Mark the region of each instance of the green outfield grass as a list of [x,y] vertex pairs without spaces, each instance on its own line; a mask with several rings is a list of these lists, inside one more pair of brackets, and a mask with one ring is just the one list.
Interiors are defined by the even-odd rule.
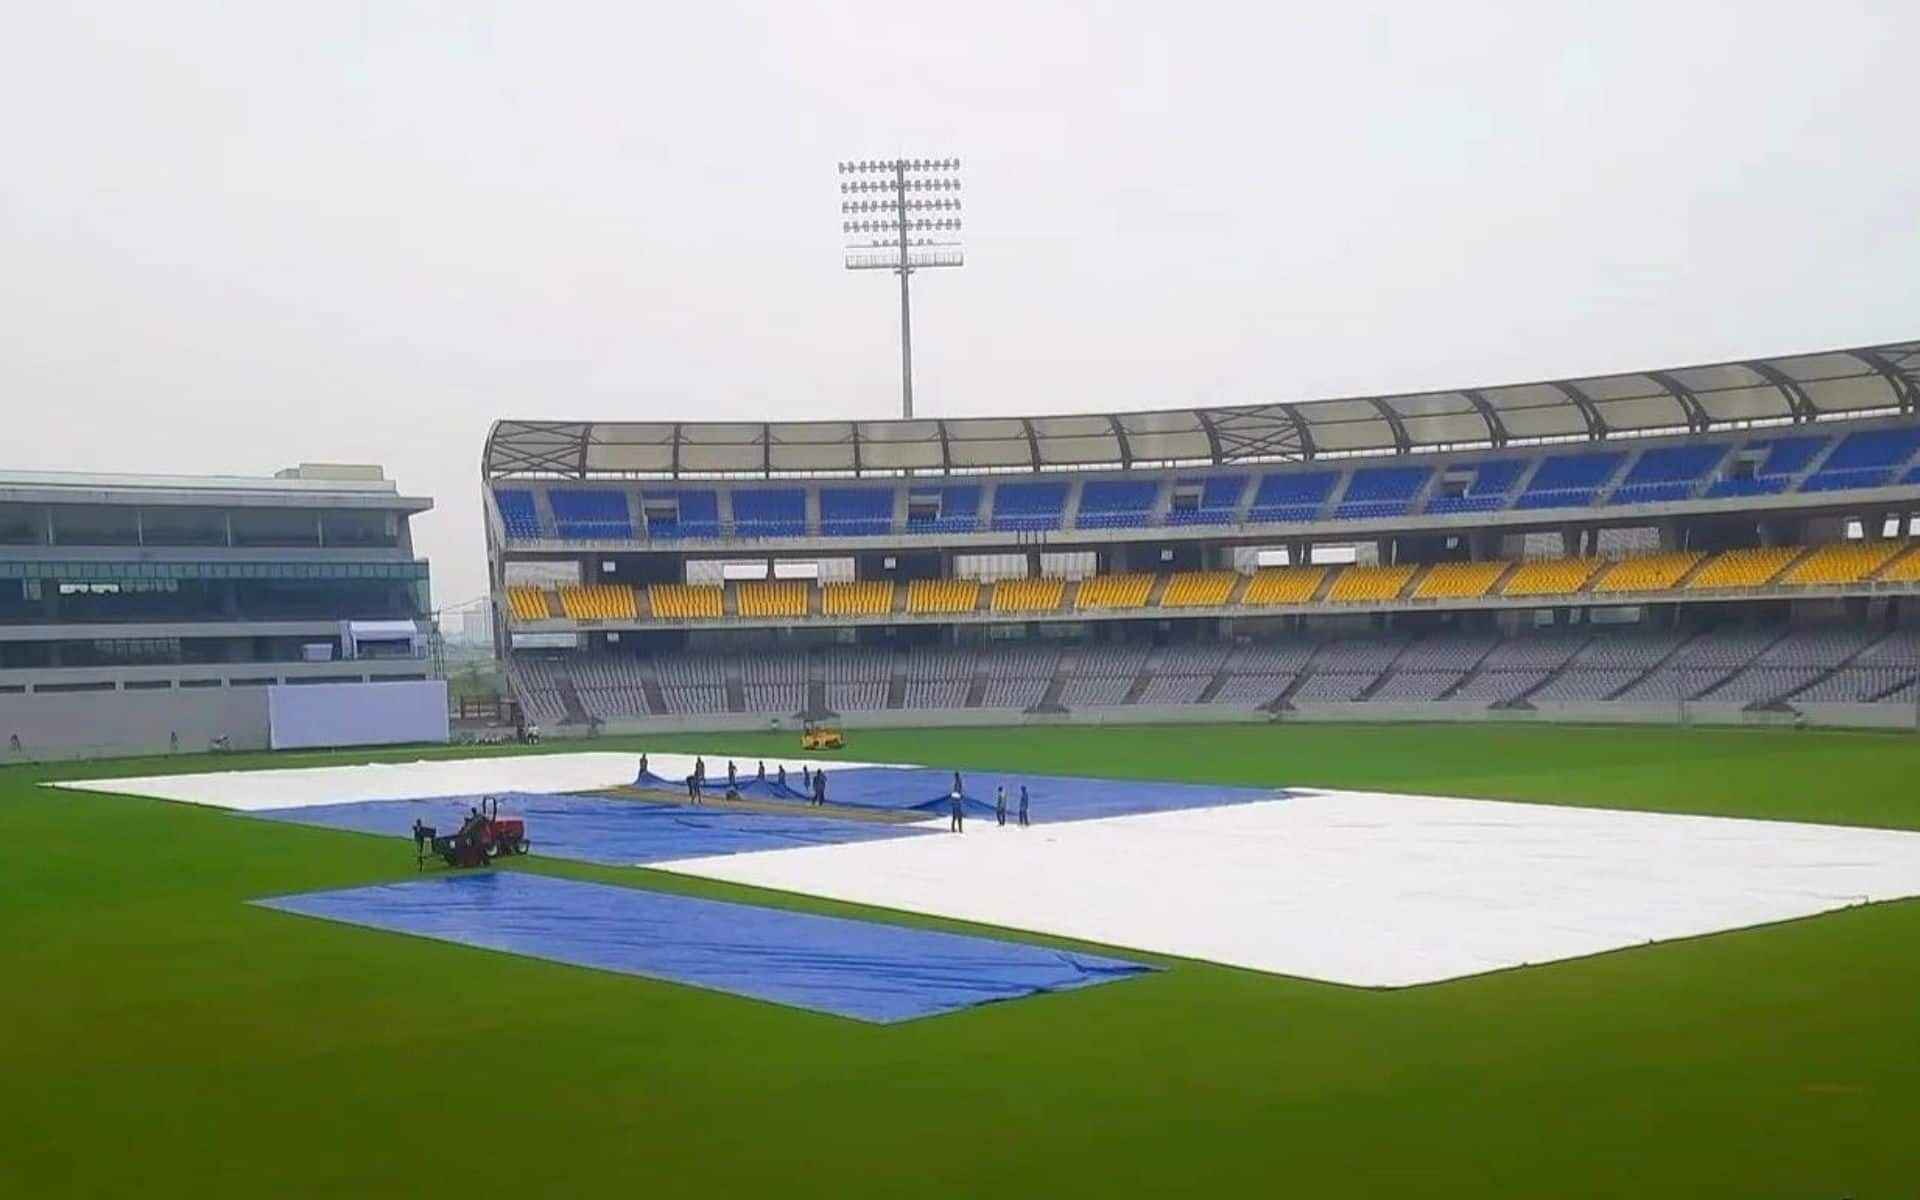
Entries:
[[[373,759],[363,753],[108,763],[0,772],[0,1196],[847,1196],[1776,1197],[1800,1200],[1920,1196],[1920,903],[1909,902],[1405,991],[1367,992],[1178,960],[1155,977],[881,1028],[696,990],[287,916],[245,906],[247,898],[411,876],[410,845],[173,804],[34,787],[42,779]],[[1235,726],[856,733],[848,756],[955,766],[1258,784],[1309,784],[1920,828],[1920,738],[1860,734],[1619,729]],[[841,913],[860,909],[647,872],[535,860],[526,869]],[[797,754],[791,734],[565,744],[547,749],[696,748],[755,757]]]

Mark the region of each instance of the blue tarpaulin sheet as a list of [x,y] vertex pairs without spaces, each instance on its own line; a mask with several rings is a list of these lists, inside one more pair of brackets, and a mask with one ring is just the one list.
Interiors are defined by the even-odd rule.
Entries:
[[[995,809],[996,788],[1005,785],[1009,812],[1017,811],[1020,785],[1029,787],[1031,819],[1036,823],[1079,820],[1271,800],[1282,794],[1275,789],[997,772],[966,772],[962,776],[963,798],[968,816],[990,815]],[[949,807],[954,772],[940,768],[870,768],[828,769],[827,799],[832,804],[945,814]],[[789,772],[795,786],[802,784],[797,772]]]
[[581,882],[516,871],[500,871],[260,900],[254,903],[276,910],[587,967],[642,976],[873,1022],[891,1023],[1042,993],[1080,988],[1151,971],[1145,964],[1034,945]]
[[[515,792],[500,795],[500,814],[525,817],[534,853],[612,865],[631,865],[789,847],[930,835],[927,831],[882,823],[726,809],[714,798],[702,807],[594,797]],[[363,801],[264,811],[253,815],[265,819],[408,838],[415,818],[445,834],[453,833],[478,796],[427,799]]]

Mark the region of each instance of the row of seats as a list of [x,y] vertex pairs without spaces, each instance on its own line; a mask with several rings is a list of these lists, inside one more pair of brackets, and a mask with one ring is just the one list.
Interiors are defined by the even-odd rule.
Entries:
[[[720,491],[712,488],[641,489],[637,511],[625,489],[553,486],[545,492],[555,538],[632,538],[639,529],[651,538],[801,536],[814,529],[825,536],[877,536],[893,532],[1050,531],[1064,528],[1071,508],[1076,529],[1107,529],[1167,525],[1300,522],[1324,519],[1378,519],[1424,512],[1435,514],[1544,509],[1661,502],[1870,487],[1919,479],[1920,427],[1855,431],[1836,439],[1810,434],[1651,446],[1639,452],[1608,448],[1514,458],[1330,469],[1296,469],[1254,477],[1248,474],[1163,478],[1095,478],[1082,483],[1074,505],[1072,480],[1045,477],[987,485],[975,483],[927,487],[821,486],[814,521],[804,487],[744,486],[729,490],[730,528],[720,521]],[[536,495],[526,487],[501,486],[494,493],[507,537],[524,541],[545,535]]]
[[[1680,590],[1707,591],[1779,586],[1834,586],[1874,579],[1920,583],[1920,548],[1889,541],[1843,543],[1814,548],[1792,547],[1745,548],[1711,554],[1697,551],[1655,553],[1618,559],[1572,558],[1380,566],[1364,565],[1261,568],[1248,577],[1229,571],[1177,572],[1166,576],[1158,608],[1187,609],[1242,605],[1366,604],[1400,600],[1465,600],[1494,596],[1522,598]],[[953,579],[916,579],[907,586],[905,611],[918,616],[975,612],[985,587],[991,611],[1010,614],[1060,611],[1069,597],[1066,580],[1044,577],[983,583]],[[1072,608],[1084,611],[1148,608],[1160,576],[1138,572],[1095,576],[1080,581],[1072,593]],[[736,585],[737,613],[748,618],[805,618],[810,612],[811,585],[804,581],[745,581]],[[639,612],[633,588],[603,584],[559,588],[559,608],[569,620],[632,620]],[[725,615],[725,588],[719,585],[654,584],[647,588],[651,612],[662,619],[716,618]],[[878,616],[894,610],[897,584],[885,580],[824,584],[819,611],[828,616]],[[508,589],[509,612],[516,621],[540,621],[551,616],[546,592],[516,585]]]
[[905,651],[840,646],[647,656],[519,650],[509,667],[517,689],[539,719],[559,719],[571,693],[590,716],[603,718],[657,713],[798,712],[811,694],[836,711],[957,707],[1022,708],[1039,703],[1058,680],[1057,701],[1068,708],[1206,703],[1249,707],[1274,703],[1581,702],[1632,703],[1913,702],[1920,689],[1920,633],[1852,627],[1715,629],[1700,633],[1586,626],[1512,634],[1444,632],[1416,639],[1397,632],[1361,636],[1151,645],[1141,642],[1062,643],[1050,641],[916,647]]

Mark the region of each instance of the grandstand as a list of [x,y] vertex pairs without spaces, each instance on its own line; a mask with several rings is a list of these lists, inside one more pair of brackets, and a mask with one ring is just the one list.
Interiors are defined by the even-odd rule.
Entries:
[[[428,682],[435,674],[428,564],[414,553],[409,522],[432,502],[403,495],[377,466],[307,464],[266,478],[6,472],[0,475],[0,732],[8,759],[205,750],[211,742],[238,749],[280,744],[268,710],[273,693],[296,685]],[[591,609],[628,624],[638,617],[618,594],[515,587],[500,599],[516,623],[572,622]],[[566,529],[579,536],[604,536],[609,505],[596,501],[576,510],[561,504]],[[504,518],[523,530],[554,519],[507,502]],[[442,738],[447,708],[443,686],[438,704]],[[355,695],[342,688],[309,699]]]
[[[1900,344],[1717,365],[1356,400],[1101,415],[762,424],[498,422],[483,459],[498,640],[527,703],[565,728],[672,720],[734,722],[836,714],[908,722],[1026,711],[1160,719],[1171,714],[1638,713],[1649,719],[1744,719],[1791,710],[1910,725],[1918,667],[1896,653],[1914,624],[1920,549],[1908,541],[1920,503],[1920,345]],[[570,583],[526,574],[533,565],[572,564]]]

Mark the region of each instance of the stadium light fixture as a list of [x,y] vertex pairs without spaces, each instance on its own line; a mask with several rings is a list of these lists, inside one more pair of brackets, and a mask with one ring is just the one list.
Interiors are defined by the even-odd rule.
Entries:
[[847,270],[889,270],[900,279],[902,409],[905,419],[913,416],[911,352],[910,277],[918,270],[963,266],[960,160],[956,158],[934,159],[849,160],[839,163],[844,261]]

